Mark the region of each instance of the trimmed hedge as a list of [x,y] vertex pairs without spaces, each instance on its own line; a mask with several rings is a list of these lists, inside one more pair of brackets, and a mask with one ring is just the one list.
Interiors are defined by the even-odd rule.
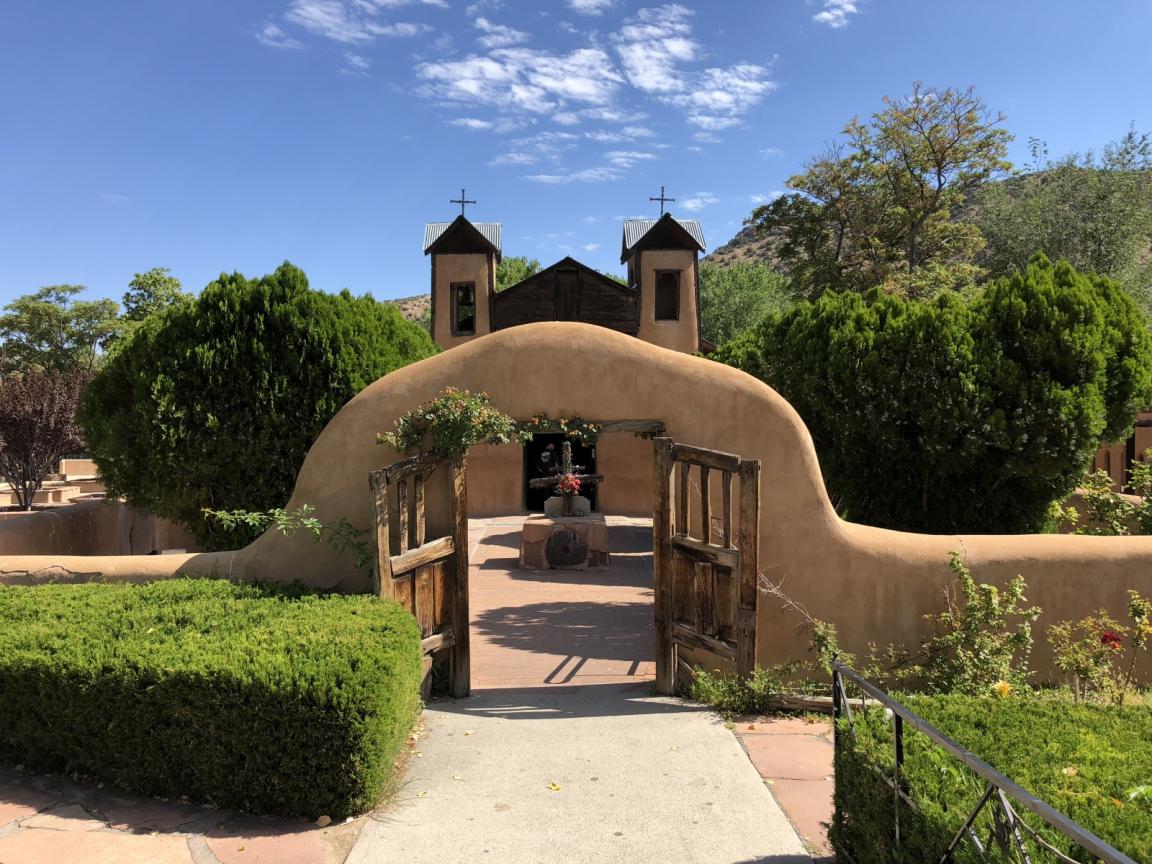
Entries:
[[0,759],[39,770],[87,774],[127,789],[165,797],[183,796],[250,811],[339,819],[372,808],[380,798],[418,711],[421,668],[420,634],[414,619],[398,605],[367,596],[315,595],[299,590],[213,580],[174,580],[145,585],[95,584],[0,588]]
[[[1152,861],[1152,757],[1152,706],[1097,706],[1038,698],[901,697],[905,705],[1039,798],[1137,861]],[[891,778],[893,761],[892,722],[884,711],[855,712],[857,738],[855,745],[844,724],[836,767],[835,814],[829,837],[840,847],[848,850],[858,864],[937,861],[985,789],[983,781],[920,733],[905,725],[905,789],[917,803],[919,812],[901,807],[902,848],[896,850],[892,841],[893,795],[875,769]],[[1095,858],[1026,811],[1021,816],[1051,844],[1076,860],[1093,863]],[[955,857],[958,862],[983,861],[966,840]],[[988,820],[983,818],[977,835],[986,841]]]

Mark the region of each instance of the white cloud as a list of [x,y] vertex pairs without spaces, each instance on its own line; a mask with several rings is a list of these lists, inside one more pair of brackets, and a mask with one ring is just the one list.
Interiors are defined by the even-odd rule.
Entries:
[[427,25],[403,22],[389,23],[381,20],[379,16],[382,10],[419,3],[423,5],[446,7],[444,0],[292,0],[284,18],[309,31],[344,44],[365,44],[381,36],[402,37],[412,37],[431,30]]
[[603,143],[620,143],[637,139],[651,137],[654,133],[646,127],[640,126],[629,126],[618,130],[597,130],[584,133],[587,139]]
[[661,7],[641,9],[616,35],[617,51],[629,82],[638,89],[652,93],[680,92],[685,87],[677,68],[678,64],[695,60],[700,45],[690,37],[692,10],[677,4],[670,4]]
[[710,132],[702,131],[693,134],[692,139],[700,143],[711,144],[720,143],[722,139]]
[[366,71],[371,65],[371,61],[367,58],[351,52],[346,52],[346,58],[347,64],[351,69],[359,71]]
[[517,139],[512,142],[512,149],[489,162],[489,166],[510,165],[534,165],[544,161],[558,163],[561,155],[575,148],[580,136],[573,133],[556,131],[544,131],[528,137]]
[[824,9],[820,12],[813,16],[813,22],[825,24],[834,29],[841,29],[849,24],[849,16],[860,12],[856,0],[824,0]]
[[576,112],[564,111],[566,112],[558,112],[552,116],[552,120],[558,124],[567,126],[578,125],[581,121],[580,115]]
[[110,205],[117,205],[127,203],[131,201],[130,196],[117,193],[102,193],[100,197],[106,203]]
[[615,0],[567,0],[568,6],[575,11],[582,14],[591,15],[598,15],[615,4]]
[[509,47],[526,41],[531,37],[525,32],[503,25],[494,24],[484,17],[478,17],[474,22],[474,27],[487,35],[478,38],[477,42],[484,47],[490,49]]
[[757,205],[771,202],[785,194],[782,190],[773,190],[768,195],[756,194],[749,195],[750,202]]
[[766,158],[771,158],[781,156],[783,151],[778,148],[770,147],[768,148],[763,148],[759,150],[759,155]]
[[586,224],[593,224],[599,221],[598,217],[594,216],[584,216],[581,221]]
[[601,244],[597,243],[589,243],[584,245],[584,250],[590,252],[594,252],[599,249]]
[[492,122],[476,118],[464,117],[466,118],[458,118],[451,121],[452,125],[458,126],[475,130],[488,130],[492,129],[494,124]]
[[550,185],[566,184],[576,182],[602,182],[620,179],[619,173],[608,168],[602,167],[593,167],[574,172],[559,174],[544,174],[528,175],[527,179],[537,182]]
[[685,148],[690,152],[699,153],[704,153],[704,148],[696,145],[692,145]]
[[632,167],[641,161],[645,161],[654,159],[655,155],[651,153],[639,151],[625,151],[619,150],[606,153],[604,157],[608,163],[618,168],[627,169]]
[[694,212],[714,204],[719,200],[714,194],[707,192],[697,192],[695,196],[685,199],[681,204],[683,209]]
[[266,47],[284,49],[300,49],[304,47],[303,43],[292,37],[276,24],[269,23],[255,35],[257,40]]
[[503,165],[536,165],[540,159],[532,154],[514,151],[502,154],[489,161],[488,166],[495,167]]
[[611,102],[621,82],[604,51],[596,48],[577,49],[565,55],[525,48],[500,48],[483,57],[473,55],[463,59],[421,64],[417,67],[417,75],[427,82],[423,91],[427,95],[453,102],[488,105],[500,109],[534,114],[555,113],[571,103],[604,104]]

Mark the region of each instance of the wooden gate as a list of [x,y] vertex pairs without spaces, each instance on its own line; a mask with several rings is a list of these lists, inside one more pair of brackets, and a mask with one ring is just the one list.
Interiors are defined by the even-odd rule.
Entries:
[[[429,695],[434,654],[448,651],[449,691],[455,698],[470,694],[468,575],[468,539],[465,461],[423,454],[370,473],[370,484],[376,516],[374,574],[374,593],[395,600],[413,613],[421,629],[424,664],[423,696]],[[425,490],[428,480],[436,476],[447,481],[451,512],[449,534],[429,540],[425,535]]]
[[[653,552],[656,646],[656,686],[659,693],[672,694],[691,677],[691,669],[678,655],[684,649],[716,655],[732,662],[738,675],[750,675],[755,663],[759,557],[760,462],[726,453],[679,444],[667,437],[654,438],[655,471],[654,536]],[[733,478],[740,480],[736,523],[733,519]],[[714,491],[713,478],[719,474],[719,489]],[[713,505],[719,501],[719,514],[714,516]]]

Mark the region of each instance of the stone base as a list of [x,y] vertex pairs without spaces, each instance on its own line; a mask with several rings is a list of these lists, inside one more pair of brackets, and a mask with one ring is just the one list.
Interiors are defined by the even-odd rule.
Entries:
[[610,566],[607,525],[603,513],[593,513],[584,517],[565,517],[531,516],[524,523],[521,538],[519,566],[524,569],[555,569],[582,570],[591,567],[603,568]]
[[544,501],[545,517],[558,518],[566,516],[585,517],[591,513],[590,499],[583,496],[572,496],[571,511],[568,515],[563,512],[564,500],[562,496],[552,496]]

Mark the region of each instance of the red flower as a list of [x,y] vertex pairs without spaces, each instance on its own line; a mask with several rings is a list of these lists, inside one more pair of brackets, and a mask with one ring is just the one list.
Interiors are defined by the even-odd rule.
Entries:
[[570,473],[564,475],[560,480],[556,491],[563,495],[570,495],[574,496],[578,494],[580,489],[581,483],[579,479]]
[[1107,630],[1102,633],[1100,638],[1101,644],[1109,648],[1114,651],[1118,651],[1122,650],[1122,639],[1118,634],[1111,630]]

